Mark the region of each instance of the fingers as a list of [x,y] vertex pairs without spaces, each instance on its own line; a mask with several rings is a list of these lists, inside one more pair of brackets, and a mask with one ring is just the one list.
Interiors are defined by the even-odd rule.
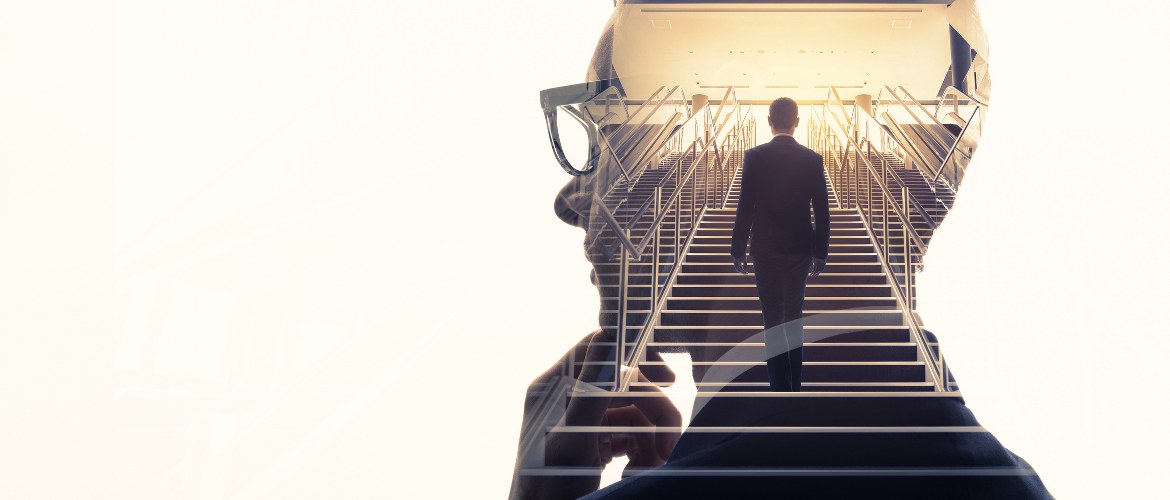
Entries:
[[600,432],[588,434],[572,433],[559,437],[561,452],[573,456],[557,460],[558,465],[574,465],[591,463],[604,465],[610,462],[614,456],[626,455],[630,457],[630,465],[637,467],[651,467],[664,464],[680,437],[681,415],[668,398],[638,370],[634,368],[636,379],[643,384],[631,385],[630,391],[655,393],[650,396],[626,397],[570,397],[564,420],[566,425],[614,427],[645,427],[647,432],[632,432],[628,429],[623,429],[618,432]]
[[607,452],[612,456],[627,455],[630,459],[630,466],[639,467],[653,467],[665,463],[679,439],[682,416],[661,390],[649,382],[640,372],[636,372],[637,380],[646,384],[632,385],[630,391],[654,393],[647,396],[613,398],[605,414],[605,425],[611,427],[645,427],[647,432],[629,431],[613,433],[608,451],[602,451],[603,456]]
[[[598,440],[598,448],[600,463],[605,465],[611,462],[614,456],[612,440],[613,442],[613,434],[611,433],[602,432],[597,434]],[[602,420],[600,424],[602,426],[609,426],[608,413]]]
[[[644,397],[628,398],[629,402],[638,409],[640,413],[646,417],[650,425],[658,427],[670,427],[675,429],[669,432],[658,432],[653,434],[653,444],[658,454],[664,461],[669,456],[680,437],[679,429],[682,424],[682,416],[678,410],[662,391],[652,385],[634,386],[634,390],[642,392],[651,392],[656,395],[652,397]],[[638,377],[639,381],[647,381],[639,372]]]
[[816,276],[820,274],[825,268],[825,262],[826,261],[814,258],[810,263],[809,268],[809,274],[812,276]]
[[662,453],[656,442],[657,432],[653,432],[655,427],[645,413],[640,410],[636,404],[619,408],[611,408],[607,413],[609,425],[613,426],[646,428],[647,432],[629,431],[615,434],[612,441],[613,455],[624,455],[629,457],[630,465],[636,467],[650,467],[662,465],[670,453]]

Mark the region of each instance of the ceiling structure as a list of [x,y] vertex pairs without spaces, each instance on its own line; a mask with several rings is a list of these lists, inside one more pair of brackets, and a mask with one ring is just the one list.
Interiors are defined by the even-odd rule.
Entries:
[[743,3],[651,2],[620,3],[614,37],[613,63],[629,99],[645,99],[661,85],[680,85],[688,94],[705,93],[717,100],[723,93],[714,89],[734,85],[740,100],[768,101],[782,95],[801,100],[825,99],[828,85],[842,87],[841,97],[847,100],[860,93],[876,95],[883,85],[901,85],[922,100],[935,96],[951,64],[947,1],[890,2],[747,2]]

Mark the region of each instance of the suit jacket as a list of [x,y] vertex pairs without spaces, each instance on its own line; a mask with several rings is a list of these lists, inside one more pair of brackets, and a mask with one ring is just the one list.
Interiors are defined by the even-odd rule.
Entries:
[[[792,136],[777,135],[771,141],[745,151],[739,202],[732,236],[731,255],[744,258],[750,233],[752,256],[787,254],[813,255],[824,260],[828,252],[829,230],[828,196],[825,182],[823,156],[798,143]],[[809,208],[811,202],[815,224],[810,221]]]
[[[684,431],[661,470],[666,472],[676,468],[676,474],[643,474],[631,476],[582,497],[578,500],[661,499],[782,499],[853,500],[858,499],[989,500],[1048,500],[1052,497],[1029,463],[1003,446],[990,432],[892,432],[814,433],[709,432],[712,428],[727,427],[976,427],[981,426],[961,397],[798,397],[794,398],[751,398],[699,397],[688,429],[706,428],[705,432]],[[901,469],[908,472],[896,475],[687,475],[689,469],[721,470],[725,468],[842,469]],[[988,474],[937,474],[947,468],[960,468],[969,473],[989,468]],[[746,370],[731,382],[748,382],[753,376]],[[734,390],[731,384],[721,390]]]
[[[643,474],[632,476],[585,496],[579,500],[658,499],[829,499],[1018,500],[1046,500],[1052,497],[1029,463],[1007,449],[990,432],[872,433],[758,433],[730,431],[722,433],[684,432],[662,470],[679,469],[676,475]],[[960,398],[719,398],[705,405],[691,423],[691,427],[744,426],[976,426],[980,425]],[[912,471],[898,475],[723,475],[705,476],[684,474],[692,469],[771,468],[796,469],[874,469],[891,468]],[[926,471],[954,468],[975,472],[986,467],[998,471],[985,474],[939,474]]]

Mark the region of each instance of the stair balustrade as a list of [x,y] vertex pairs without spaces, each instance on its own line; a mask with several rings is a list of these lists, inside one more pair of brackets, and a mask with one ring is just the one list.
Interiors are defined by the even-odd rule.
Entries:
[[[755,125],[748,106],[740,104],[733,87],[728,87],[715,109],[710,102],[696,111],[688,110],[685,119],[667,110],[666,126],[648,131],[645,125],[655,113],[661,116],[664,103],[674,105],[685,104],[685,95],[676,87],[664,91],[662,87],[649,99],[637,105],[623,100],[618,108],[611,97],[581,105],[579,112],[568,111],[577,119],[605,118],[624,127],[623,132],[600,142],[620,174],[594,192],[588,232],[594,236],[587,242],[586,251],[597,252],[617,264],[616,326],[602,325],[612,342],[594,342],[592,346],[612,348],[609,364],[585,382],[617,392],[629,389],[639,366],[682,265],[684,256],[695,237],[701,219],[708,209],[725,206],[743,159],[743,150],[754,145]],[[563,411],[564,395],[572,386],[579,361],[569,355],[561,369],[560,381],[547,388],[526,417],[519,456],[529,457],[547,426],[542,423],[556,418],[558,408]],[[650,312],[644,314],[632,312],[629,306],[633,287],[649,285]],[[638,282],[646,276],[631,274],[631,265],[649,266],[649,282]],[[652,146],[632,148],[620,155],[614,152],[632,144],[648,144]],[[631,324],[631,317],[640,318],[639,324]],[[671,95],[684,96],[670,100]],[[606,125],[594,123],[599,129]]]
[[[940,351],[932,347],[922,321],[915,311],[915,278],[927,245],[923,234],[934,229],[930,214],[914,200],[909,188],[889,173],[891,169],[884,155],[876,155],[881,160],[876,167],[871,159],[875,157],[873,144],[866,139],[859,139],[856,128],[851,130],[831,107],[835,89],[831,89],[829,98],[808,129],[809,143],[825,157],[827,175],[834,191],[837,205],[843,208],[853,208],[861,215],[866,231],[878,252],[882,268],[893,286],[896,301],[922,358],[926,360],[927,376],[938,392],[952,391],[948,370]],[[916,227],[915,220],[923,221]],[[835,104],[840,105],[839,97]]]

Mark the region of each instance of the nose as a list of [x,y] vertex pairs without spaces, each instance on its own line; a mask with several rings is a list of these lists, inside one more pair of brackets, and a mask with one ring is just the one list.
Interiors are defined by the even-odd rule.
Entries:
[[584,228],[587,220],[592,199],[592,193],[588,180],[589,176],[573,177],[558,193],[554,202],[554,210],[558,218],[568,224],[578,227]]

